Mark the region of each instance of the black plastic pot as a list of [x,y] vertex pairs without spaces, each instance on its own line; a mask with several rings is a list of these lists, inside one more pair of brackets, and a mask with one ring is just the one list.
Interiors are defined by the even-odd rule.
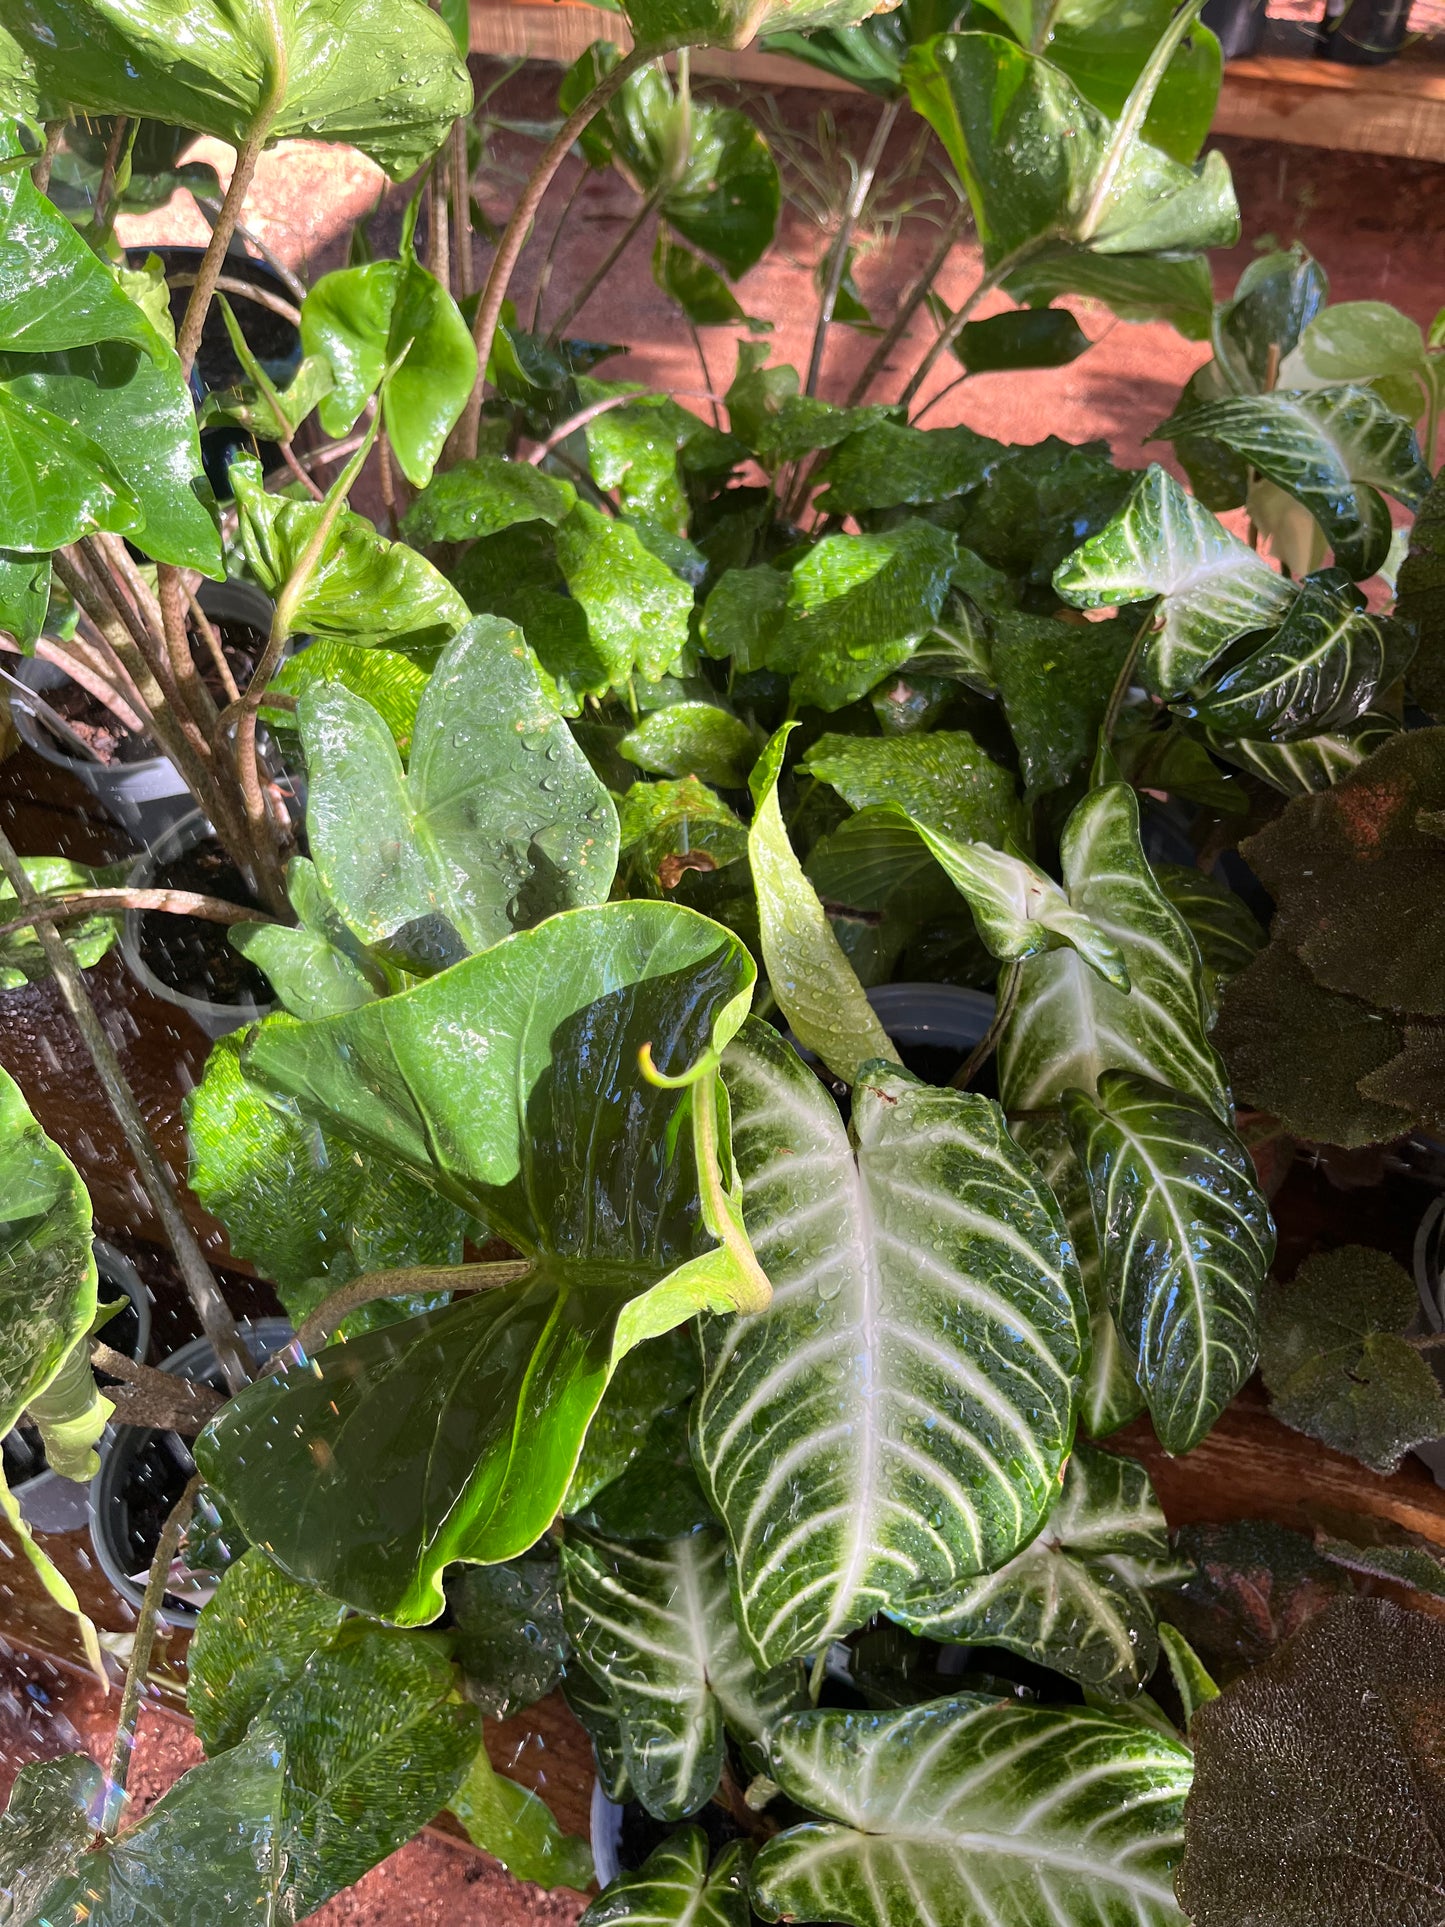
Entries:
[[[995,999],[989,993],[965,987],[933,982],[907,982],[872,987],[866,993],[873,1010],[897,1048],[906,1068],[927,1082],[944,1085],[957,1068],[960,1060],[982,1040],[994,1015]],[[815,1056],[798,1045],[790,1032],[784,1032],[806,1062],[818,1066]]]
[[1322,57],[1341,63],[1364,66],[1386,64],[1397,56],[1405,40],[1412,0],[1327,0],[1320,44]]
[[1250,57],[1258,51],[1264,36],[1267,13],[1267,0],[1206,0],[1201,16],[1202,23],[1215,33],[1220,42],[1223,58],[1227,61]]
[[[109,1427],[99,1446],[101,1465],[89,1489],[89,1536],[97,1559],[117,1593],[138,1610],[162,1525],[196,1469],[188,1442],[175,1433],[130,1425]],[[162,1370],[226,1391],[225,1380],[209,1341],[200,1337],[162,1361]],[[286,1319],[272,1318],[241,1325],[241,1336],[258,1366],[295,1335]],[[183,1595],[165,1593],[159,1617],[168,1625],[194,1626],[209,1589],[200,1585]]]

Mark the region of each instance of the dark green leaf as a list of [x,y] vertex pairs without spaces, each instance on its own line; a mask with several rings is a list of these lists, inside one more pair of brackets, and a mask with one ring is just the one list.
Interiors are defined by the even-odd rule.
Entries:
[[341,1602],[289,1580],[257,1547],[251,1547],[224,1572],[215,1595],[205,1606],[188,1652],[187,1706],[202,1744],[211,1757],[239,1744],[273,1693],[291,1685],[314,1653],[329,1642],[348,1610]]
[[554,1551],[543,1545],[517,1559],[498,1565],[461,1568],[446,1581],[453,1655],[462,1671],[467,1698],[492,1719],[507,1719],[550,1693],[559,1682],[568,1647],[562,1616],[558,1559]]
[[1362,1546],[1320,1535],[1316,1542],[1323,1557],[1348,1572],[1389,1581],[1430,1597],[1445,1598],[1445,1565],[1428,1542],[1387,1543]]
[[[1043,593],[1034,607],[1046,606],[1055,568],[1087,537],[1107,524],[1127,495],[1136,475],[1116,469],[1107,443],[1100,441],[1076,445],[1051,436],[1038,443],[1001,451],[990,467],[987,485],[965,496],[948,515],[963,549],[1008,576]],[[999,611],[980,599],[972,579],[958,576],[958,584],[993,615]],[[1011,594],[1004,599],[1005,608],[1018,597]]]
[[1210,1005],[1216,1010],[1225,985],[1250,963],[1266,942],[1266,934],[1243,899],[1217,878],[1198,869],[1169,864],[1153,865],[1155,878],[1168,900],[1180,911],[1199,947]]
[[645,546],[634,528],[581,501],[557,527],[556,557],[571,594],[585,611],[589,646],[602,667],[597,675],[567,678],[576,695],[600,693],[612,684],[624,683],[635,668],[653,679],[666,674],[688,642],[688,626],[693,600],[692,591]]
[[1214,307],[1212,278],[1206,258],[1143,254],[1100,254],[1067,247],[1044,248],[1007,276],[1003,286],[1014,299],[1032,304],[1048,303],[1062,295],[1075,294],[1103,302],[1123,321],[1165,320],[1189,340],[1209,340]]
[[694,326],[732,325],[747,322],[748,318],[722,276],[699,256],[670,240],[665,229],[660,226],[652,258],[652,272],[658,287],[678,305]]
[[676,781],[632,784],[621,800],[620,815],[623,858],[634,871],[641,870],[652,892],[675,890],[687,870],[709,872],[742,860],[747,856],[747,832],[739,819],[710,788],[692,776]]
[[748,772],[758,753],[758,741],[745,723],[725,709],[706,702],[682,702],[652,712],[620,742],[619,753],[642,769],[678,777],[694,774],[719,788],[738,789],[746,786]]
[[123,532],[140,530],[145,517],[136,496],[100,447],[61,418],[33,405],[0,381],[0,496],[6,503],[5,535],[10,543],[35,551],[50,551],[100,530]]
[[815,742],[799,767],[801,772],[833,786],[855,811],[873,805],[895,805],[926,827],[960,843],[976,841],[1001,845],[1022,826],[1012,775],[990,759],[966,731],[940,731],[916,737],[869,737],[825,735]]
[[619,1875],[584,1913],[578,1927],[748,1927],[747,1848],[737,1841],[721,1850],[709,1871],[707,1835],[695,1826],[675,1834],[654,1850],[639,1872]]
[[517,1880],[532,1882],[549,1891],[562,1885],[578,1891],[589,1887],[594,1877],[592,1854],[587,1841],[563,1833],[540,1794],[523,1787],[494,1769],[484,1746],[477,1750],[467,1777],[451,1797],[450,1806],[474,1844],[500,1861]]
[[490,536],[514,525],[537,521],[557,525],[575,505],[577,495],[571,484],[528,464],[482,455],[459,463],[435,478],[415,499],[403,520],[402,531],[407,541],[418,547]]
[[0,1819],[0,1901],[8,1927],[38,1927],[37,1908],[57,1881],[70,1874],[96,1835],[104,1793],[102,1769],[84,1755],[72,1754],[56,1759],[23,1764],[15,1778],[8,1805]]
[[1072,313],[1063,308],[1021,308],[964,325],[955,342],[955,353],[970,374],[1064,366],[1078,358],[1091,344]]
[[733,435],[758,456],[765,467],[774,470],[818,450],[832,448],[857,431],[881,420],[889,411],[881,406],[843,407],[799,393],[800,383],[796,370],[788,365],[765,366],[770,350],[765,343],[739,341],[736,373],[725,397]]
[[1206,730],[1205,738],[1214,754],[1243,768],[1286,796],[1297,796],[1325,790],[1353,770],[1400,729],[1397,720],[1379,710],[1369,712],[1349,730],[1307,738],[1286,745],[1241,738],[1226,739]]
[[658,1416],[680,1405],[695,1390],[698,1380],[697,1346],[688,1332],[676,1330],[635,1349],[620,1364],[593,1418],[563,1508],[569,1514],[582,1511],[596,1494],[621,1475],[641,1450]]
[[1422,708],[1438,720],[1445,712],[1445,481],[1437,480],[1419,510],[1410,534],[1409,551],[1399,571],[1395,614],[1415,631],[1418,646],[1410,677],[1410,689]]
[[1008,613],[994,617],[990,659],[1005,713],[1019,751],[1020,763],[1030,799],[1065,786],[1090,764],[1110,693],[1133,635],[1134,625],[1113,621],[1068,624],[1036,616]]
[[676,1538],[716,1523],[693,1470],[689,1441],[689,1413],[685,1407],[661,1415],[652,1426],[641,1449],[621,1476],[599,1492],[581,1517],[583,1523],[608,1538],[627,1542]]
[[1399,1108],[1404,1115],[1396,1124],[1396,1132],[1411,1128],[1439,1136],[1445,1124],[1445,1033],[1440,1025],[1408,1023],[1403,1028],[1403,1047],[1399,1055],[1360,1078],[1358,1088],[1364,1098]]
[[710,592],[703,609],[700,633],[703,646],[711,658],[730,660],[739,675],[765,667],[789,599],[789,576],[769,567],[727,569]]
[[1281,362],[1293,353],[1302,336],[1328,299],[1328,279],[1319,264],[1297,243],[1291,249],[1267,254],[1250,263],[1241,275],[1231,300],[1220,305],[1215,346],[1227,385],[1217,392],[1258,393],[1274,386]]
[[854,430],[831,452],[816,478],[828,486],[817,505],[828,514],[853,515],[874,510],[939,502],[971,491],[983,484],[993,460],[1002,453],[1002,446],[966,427],[924,430],[886,419]]

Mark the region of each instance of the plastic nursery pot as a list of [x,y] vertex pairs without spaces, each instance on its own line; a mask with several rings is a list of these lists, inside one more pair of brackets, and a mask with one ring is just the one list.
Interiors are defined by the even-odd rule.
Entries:
[[[172,1432],[126,1425],[108,1427],[98,1447],[101,1463],[89,1489],[89,1532],[94,1553],[115,1591],[137,1610],[142,1603],[148,1571],[165,1520],[196,1469],[187,1441]],[[161,1369],[225,1392],[226,1383],[208,1339],[198,1337],[164,1360]],[[269,1318],[241,1324],[240,1335],[257,1366],[292,1339],[292,1326],[283,1318]],[[164,1594],[160,1616],[167,1625],[193,1627],[213,1586],[199,1582],[183,1592]]]
[[1319,49],[1323,57],[1341,63],[1365,66],[1385,64],[1397,57],[1405,38],[1411,9],[1411,0],[1327,0]]
[[[209,1037],[218,1038],[259,1020],[275,1008],[264,976],[229,946],[224,924],[162,911],[126,911],[119,945],[131,975],[150,995],[185,1011]],[[127,877],[128,888],[145,889],[168,886],[245,903],[248,898],[243,878],[220,849],[210,824],[196,809],[150,844]]]
[[1214,32],[1220,43],[1223,58],[1227,61],[1250,57],[1258,51],[1264,37],[1267,13],[1267,0],[1207,0],[1201,15],[1202,24]]
[[[872,987],[866,994],[876,1015],[900,1052],[906,1068],[929,1083],[945,1084],[957,1069],[960,1060],[983,1039],[994,1014],[995,998],[987,992],[935,982],[901,982]],[[784,1033],[805,1061],[817,1067],[819,1061],[785,1029]]]
[[[85,1527],[88,1515],[86,1487],[50,1469],[37,1433],[28,1425],[17,1426],[3,1441],[4,1474],[26,1522],[38,1532],[61,1532]],[[144,1362],[149,1347],[151,1323],[151,1294],[128,1259],[105,1241],[96,1240],[93,1247],[99,1275],[99,1299],[103,1307],[123,1300],[122,1308],[108,1321],[97,1336],[137,1362]]]
[[[26,745],[51,764],[68,772],[90,791],[105,812],[139,844],[149,843],[194,812],[196,804],[178,768],[164,755],[143,756],[130,762],[118,757],[105,765],[76,755],[23,707],[24,698],[17,694],[10,705],[17,731]],[[246,626],[266,636],[271,620],[271,602],[260,590],[245,582],[202,583],[198,592],[199,605],[214,624]],[[70,679],[59,666],[29,657],[12,667],[16,678],[53,703],[56,691],[74,690]]]

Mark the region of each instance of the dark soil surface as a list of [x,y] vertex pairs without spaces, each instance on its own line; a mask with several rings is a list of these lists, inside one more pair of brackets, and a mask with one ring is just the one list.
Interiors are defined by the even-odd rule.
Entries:
[[[161,983],[189,997],[221,1004],[267,1004],[272,998],[267,978],[229,945],[226,925],[168,912],[149,912],[140,918],[140,955]],[[180,889],[259,908],[238,868],[216,843],[205,843],[158,867],[151,887]]]
[[[131,765],[153,759],[160,752],[149,736],[125,729],[111,710],[77,683],[69,682],[52,691],[44,691],[44,700],[90,748],[101,763]],[[266,639],[248,624],[236,622],[212,622],[235,683],[243,689]],[[194,638],[193,647],[203,681],[220,708],[231,700],[203,643]]]

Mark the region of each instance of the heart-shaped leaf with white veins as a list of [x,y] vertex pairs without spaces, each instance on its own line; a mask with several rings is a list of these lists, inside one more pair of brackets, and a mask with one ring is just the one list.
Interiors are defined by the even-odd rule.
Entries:
[[707,1836],[697,1826],[677,1833],[655,1850],[637,1873],[625,1873],[611,1883],[584,1913],[577,1927],[748,1927],[747,1846],[737,1841],[722,1849],[709,1869]]
[[1319,523],[1334,550],[1336,564],[1357,581],[1375,572],[1386,561],[1392,536],[1391,515],[1381,490],[1413,510],[1421,503],[1432,482],[1410,423],[1394,413],[1371,387],[1347,386],[1224,397],[1175,416],[1160,429],[1160,436],[1200,435],[1224,444],[1301,503]]
[[1070,1459],[1061,1495],[1038,1537],[1004,1567],[931,1598],[907,1602],[889,1615],[919,1635],[960,1643],[1006,1647],[1112,1698],[1132,1694],[1150,1677],[1159,1656],[1156,1617],[1148,1589],[1184,1579],[1194,1568],[1170,1553],[1167,1524],[1146,1471],[1137,1461],[1079,1444]]
[[636,1798],[658,1819],[676,1820],[697,1811],[715,1792],[724,1762],[724,1727],[742,1742],[755,1744],[777,1718],[806,1704],[801,1667],[796,1661],[761,1673],[745,1649],[733,1616],[723,1536],[709,1531],[650,1545],[621,1545],[569,1523],[562,1555],[564,1613],[567,1630],[581,1662],[610,1697],[629,1779]]
[[763,1846],[753,1868],[752,1905],[767,1921],[844,1922],[856,1927],[1183,1927],[1172,1889],[1193,1762],[1186,1746],[1131,1716],[1088,1709],[1053,1709],[964,1695],[890,1713],[818,1711],[788,1717],[770,1735],[768,1771],[788,1795],[825,1819],[789,1829]]
[[1081,1287],[1057,1204],[987,1098],[920,1085],[903,1072],[876,1069],[854,1087],[851,1132],[824,1087],[770,1027],[750,1020],[723,1058],[747,1226],[776,1290],[770,1315],[705,1326],[705,1377],[694,1411],[694,1454],[705,1493],[726,1526],[736,1563],[736,1600],[742,1632],[765,1665],[817,1649],[913,1592],[937,1591],[1004,1562],[1034,1535],[1052,1502],[1073,1431],[1076,1375],[1081,1361]]
[[1086,793],[1067,821],[1061,844],[1064,885],[1070,904],[1119,948],[1132,987],[1126,994],[1105,981],[1073,948],[1051,950],[1024,962],[1015,1006],[999,1044],[1001,1100],[1009,1114],[1050,1110],[1069,1086],[1091,1089],[1104,1069],[1128,1068],[1198,1096],[1226,1119],[1232,1115],[1223,1065],[1207,1040],[1199,949],[1184,919],[1158,886],[1141,846],[1137,795],[1127,784],[1113,783]]
[[1109,1296],[1160,1441],[1171,1454],[1184,1453],[1199,1441],[1253,1371],[1257,1353],[1258,1293],[1274,1254],[1275,1229],[1246,1147],[1201,1101],[1128,1071],[1107,1071],[1099,1079],[1097,1101],[1077,1089],[1064,1093],[1063,1108],[1071,1139],[1087,1178],[1101,1240]]
[[1280,622],[1297,591],[1157,464],[1147,470],[1112,521],[1067,557],[1054,573],[1054,588],[1067,603],[1082,609],[1114,607],[1161,597],[1140,661],[1149,690],[1166,700],[1184,693],[1234,639]]

